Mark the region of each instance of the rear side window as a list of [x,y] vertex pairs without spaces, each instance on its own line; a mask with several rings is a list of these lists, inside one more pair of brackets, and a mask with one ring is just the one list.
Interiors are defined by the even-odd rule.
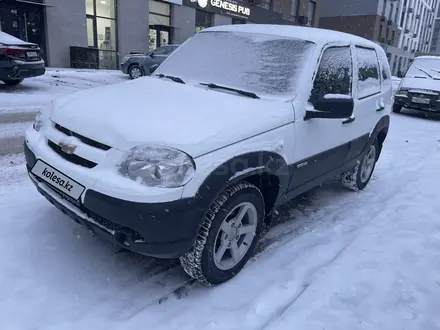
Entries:
[[358,69],[358,82],[357,86],[358,92],[358,98],[363,98],[379,93],[381,88],[380,84],[379,71],[379,65],[375,49],[369,49],[360,47],[356,47],[356,58]]
[[352,89],[352,59],[350,47],[330,47],[323,52],[316,75],[310,97],[309,102],[314,105],[316,101],[322,99],[327,94],[341,94],[350,96]]
[[384,52],[379,51],[377,52],[381,68],[382,76],[382,81],[386,82],[390,82],[388,81],[391,80],[391,74],[388,62],[388,60]]

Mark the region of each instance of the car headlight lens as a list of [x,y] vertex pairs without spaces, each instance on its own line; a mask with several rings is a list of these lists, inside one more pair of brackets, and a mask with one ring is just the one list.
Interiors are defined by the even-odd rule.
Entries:
[[152,187],[174,188],[183,186],[191,180],[195,172],[195,166],[191,157],[185,153],[179,150],[171,148],[159,146],[139,146],[130,150],[121,163],[119,167],[119,173],[141,184]]
[[41,112],[42,111],[39,111],[36,116],[35,120],[33,124],[33,127],[35,131],[39,132],[44,125],[43,116]]

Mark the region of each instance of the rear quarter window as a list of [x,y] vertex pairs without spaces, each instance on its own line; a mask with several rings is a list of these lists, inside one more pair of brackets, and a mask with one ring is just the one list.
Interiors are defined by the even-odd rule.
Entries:
[[360,47],[356,46],[355,48],[356,52],[356,59],[358,70],[358,81],[357,86],[358,94],[358,98],[364,98],[379,93],[381,89],[380,80],[380,73],[379,64],[376,52],[374,49]]

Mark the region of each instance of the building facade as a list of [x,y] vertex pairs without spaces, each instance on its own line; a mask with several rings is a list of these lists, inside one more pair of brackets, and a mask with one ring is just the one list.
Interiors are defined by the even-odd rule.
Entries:
[[434,20],[440,0],[375,0],[363,1],[341,0],[322,0],[319,27],[351,33],[374,41],[382,45],[386,52],[393,75],[406,70],[417,52],[429,52],[431,45],[432,34],[434,30]]
[[82,53],[84,66],[89,60],[100,68],[115,69],[119,68],[119,59],[132,52],[146,52],[166,44],[176,43],[180,44],[197,32],[205,28],[216,25],[253,23],[262,24],[297,24],[313,26],[317,25],[318,0],[109,0],[0,0],[0,30],[25,40],[39,44],[42,49],[43,56],[48,66],[57,67],[73,67],[73,58]]
[[440,6],[439,4],[438,8],[434,23],[434,28],[432,36],[430,51],[431,53],[436,54],[440,54]]

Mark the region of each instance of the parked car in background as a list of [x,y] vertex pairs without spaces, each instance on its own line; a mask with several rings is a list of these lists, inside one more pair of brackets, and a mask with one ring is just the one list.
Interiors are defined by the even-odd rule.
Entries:
[[147,53],[132,53],[129,55],[125,56],[121,63],[121,71],[124,73],[129,75],[131,79],[135,79],[153,73],[164,60],[173,52],[177,49],[179,45],[174,44],[172,45],[165,45]]
[[33,43],[29,43],[19,39],[0,31],[0,78],[6,85],[13,86],[20,84],[24,78],[39,76],[45,74],[45,63],[41,56],[39,46]]
[[401,80],[400,84],[396,92],[394,100],[393,111],[397,113],[401,112],[402,108],[407,108],[413,110],[440,113],[440,56],[420,56],[415,58],[405,75]]

